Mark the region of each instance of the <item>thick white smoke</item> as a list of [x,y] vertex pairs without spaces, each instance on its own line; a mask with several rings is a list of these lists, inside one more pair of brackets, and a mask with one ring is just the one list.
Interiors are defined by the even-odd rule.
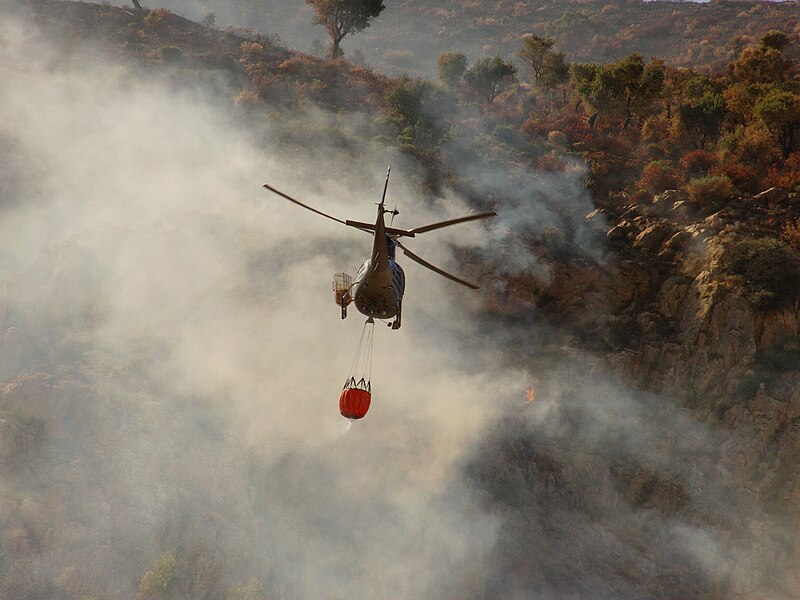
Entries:
[[[253,133],[235,122],[232,99],[170,89],[169,82],[99,61],[83,52],[64,62],[27,28],[5,20],[1,31],[4,84],[0,105],[4,154],[18,159],[4,165],[0,253],[5,321],[0,330],[26,340],[26,351],[3,369],[9,380],[6,408],[49,420],[42,445],[64,456],[34,463],[35,479],[16,473],[16,486],[4,491],[13,503],[33,501],[61,532],[36,553],[44,578],[77,579],[88,573],[104,590],[102,548],[124,555],[129,566],[110,580],[128,596],[145,569],[160,553],[196,543],[211,547],[226,576],[254,576],[289,587],[288,597],[376,598],[386,589],[396,598],[435,597],[468,581],[493,543],[494,518],[476,513],[454,467],[497,409],[492,368],[467,372],[443,321],[465,329],[471,325],[450,309],[450,297],[462,291],[410,268],[403,330],[377,330],[373,377],[374,405],[365,421],[351,426],[338,415],[337,402],[363,320],[357,313],[341,323],[329,285],[334,271],[354,271],[369,249],[369,237],[309,214],[260,188],[265,180],[338,216],[371,220],[388,156],[353,164],[344,150],[319,141],[313,160],[281,155],[269,128]],[[404,180],[415,175],[398,168],[389,195],[420,222],[444,216],[419,207]],[[67,381],[81,386],[69,406],[87,423],[77,428],[49,404],[63,402]],[[58,480],[75,503],[108,517],[88,518],[65,506],[51,514]],[[42,372],[36,408],[15,395],[28,371]],[[325,180],[326,172],[357,170],[360,187]],[[78,461],[72,475],[55,476],[66,460]],[[24,517],[11,510],[5,525]],[[11,338],[3,352],[19,350]]]

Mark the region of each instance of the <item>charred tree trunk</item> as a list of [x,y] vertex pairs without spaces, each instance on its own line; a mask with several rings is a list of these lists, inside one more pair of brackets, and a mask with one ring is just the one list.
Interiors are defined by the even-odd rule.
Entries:
[[139,2],[138,0],[131,0],[135,8],[139,10],[143,10],[143,8]]

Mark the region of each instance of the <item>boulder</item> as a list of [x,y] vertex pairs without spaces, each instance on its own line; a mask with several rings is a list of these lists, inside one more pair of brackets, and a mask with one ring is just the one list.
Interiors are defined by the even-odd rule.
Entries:
[[626,243],[629,239],[630,234],[634,231],[633,225],[628,220],[622,220],[620,223],[612,227],[607,231],[606,236],[608,241],[613,244],[617,244]]
[[604,210],[602,208],[598,208],[588,213],[585,217],[586,220],[589,221],[593,220],[599,216],[601,216],[604,214]]
[[633,246],[645,250],[652,253],[657,253],[666,239],[674,233],[674,229],[665,223],[656,223],[647,227],[636,236]]
[[678,201],[684,200],[685,196],[677,190],[667,190],[654,196],[652,203],[654,207],[665,212],[671,210]]
[[783,189],[775,187],[772,187],[759,193],[754,196],[755,201],[765,204],[778,204],[784,202],[788,197],[788,193]]

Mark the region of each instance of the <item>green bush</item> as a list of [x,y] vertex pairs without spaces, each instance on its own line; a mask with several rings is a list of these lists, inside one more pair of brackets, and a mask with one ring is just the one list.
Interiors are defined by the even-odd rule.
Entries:
[[720,258],[718,267],[720,275],[733,278],[741,284],[742,293],[755,310],[765,310],[782,307],[793,303],[797,297],[800,284],[800,256],[781,240],[771,237],[744,239],[727,248]]
[[174,555],[170,553],[165,553],[154,563],[150,570],[145,573],[141,580],[137,600],[170,600],[175,594],[178,575],[177,563]]
[[692,179],[686,186],[686,189],[690,199],[695,202],[700,204],[717,202],[729,198],[734,192],[733,186],[729,178],[725,175],[715,175]]

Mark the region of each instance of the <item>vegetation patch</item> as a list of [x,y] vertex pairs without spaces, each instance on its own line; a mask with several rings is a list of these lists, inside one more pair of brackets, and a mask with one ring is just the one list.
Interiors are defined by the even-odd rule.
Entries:
[[756,362],[771,372],[779,373],[800,368],[800,338],[793,338],[786,342],[775,348],[770,348],[758,351],[755,356]]
[[700,204],[706,204],[720,202],[729,198],[733,195],[734,191],[733,185],[727,175],[713,175],[693,179],[687,184],[686,189],[690,199],[694,202]]
[[773,237],[761,237],[741,240],[727,248],[720,259],[718,267],[719,274],[739,286],[743,295],[755,310],[768,310],[790,305],[797,299],[800,282],[800,255],[781,240]]

